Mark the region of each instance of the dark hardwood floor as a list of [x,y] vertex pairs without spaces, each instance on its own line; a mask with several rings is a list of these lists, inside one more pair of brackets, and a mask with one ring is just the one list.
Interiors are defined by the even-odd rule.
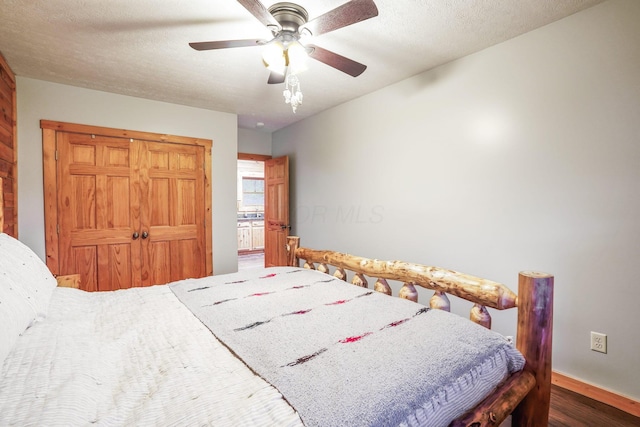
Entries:
[[636,417],[618,409],[608,405],[583,396],[577,393],[552,385],[551,394],[551,407],[549,419],[549,427],[562,427],[566,426],[573,427],[589,426],[598,427],[640,427],[640,417]]

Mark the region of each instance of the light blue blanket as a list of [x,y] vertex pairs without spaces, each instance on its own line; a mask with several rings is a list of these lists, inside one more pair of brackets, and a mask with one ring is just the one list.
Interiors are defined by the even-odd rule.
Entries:
[[[179,299],[227,346],[255,372],[277,388],[298,412],[306,426],[345,426],[446,425],[475,404],[509,373],[523,368],[524,358],[502,336],[455,315],[351,285],[319,272],[288,267],[280,267],[173,283],[170,287]],[[502,371],[494,373],[490,369],[501,367]],[[456,407],[447,409],[447,402]]]

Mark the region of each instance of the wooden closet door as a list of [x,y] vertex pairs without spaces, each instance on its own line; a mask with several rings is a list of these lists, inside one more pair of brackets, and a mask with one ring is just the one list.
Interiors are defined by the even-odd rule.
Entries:
[[81,274],[81,289],[94,291],[160,284],[191,277],[200,277],[213,274],[212,260],[211,209],[211,140],[42,120],[46,262],[52,273],[58,275]]
[[198,278],[206,275],[205,214],[204,147],[167,143],[145,142],[141,144],[140,167],[142,259],[142,286],[161,284],[186,278]]
[[134,273],[136,266],[132,255],[140,252],[140,240],[132,239],[132,234],[139,226],[139,201],[135,192],[138,182],[134,168],[135,154],[131,152],[129,139],[60,132],[57,136],[58,160],[58,196],[60,261],[61,274],[80,274],[83,289],[94,291],[114,290],[139,285],[139,280]]
[[205,247],[204,147],[150,142],[82,134],[60,133],[58,137],[59,163],[59,201],[61,274],[77,273],[81,275],[82,288],[91,291],[101,291],[166,283],[190,277],[206,276]]

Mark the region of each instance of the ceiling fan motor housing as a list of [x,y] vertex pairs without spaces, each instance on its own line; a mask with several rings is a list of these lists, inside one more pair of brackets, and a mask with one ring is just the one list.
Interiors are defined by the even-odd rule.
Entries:
[[306,10],[300,6],[296,4],[288,2],[280,2],[271,6],[268,10],[279,24],[281,25],[283,31],[289,33],[298,33],[299,27],[308,22],[308,14]]

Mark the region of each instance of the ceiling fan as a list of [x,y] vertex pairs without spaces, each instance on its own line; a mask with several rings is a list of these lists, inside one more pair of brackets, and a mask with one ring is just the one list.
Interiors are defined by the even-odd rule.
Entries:
[[[302,7],[296,4],[288,2],[278,2],[267,9],[259,0],[239,0],[237,1],[273,33],[273,40],[257,40],[253,39],[198,42],[188,43],[192,48],[198,51],[274,44],[278,44],[284,56],[284,66],[289,67],[289,49],[293,50],[293,46],[302,45],[308,56],[354,77],[362,74],[367,66],[333,52],[312,44],[300,45],[299,41],[302,37],[321,35],[379,15],[374,0],[352,0],[322,15],[310,20],[307,11]],[[271,69],[268,84],[284,83],[287,68],[278,70]]]

